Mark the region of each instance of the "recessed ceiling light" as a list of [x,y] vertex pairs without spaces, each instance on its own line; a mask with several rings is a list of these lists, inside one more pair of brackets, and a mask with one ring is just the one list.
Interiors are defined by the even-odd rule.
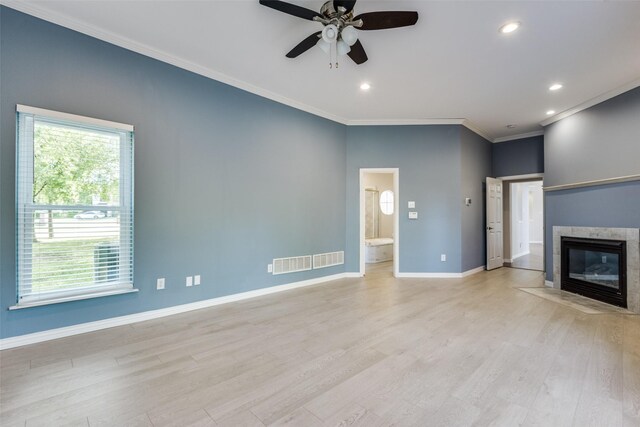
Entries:
[[552,85],[549,88],[550,91],[555,91],[560,89],[564,86],[562,84],[556,83]]
[[511,33],[517,30],[520,26],[520,22],[514,21],[506,23],[499,28],[499,32],[505,34]]
[[548,110],[546,113],[546,115],[551,115],[555,114],[555,110]]
[[365,91],[369,90],[371,86],[370,85],[370,84],[365,82],[360,85],[360,89],[364,91]]

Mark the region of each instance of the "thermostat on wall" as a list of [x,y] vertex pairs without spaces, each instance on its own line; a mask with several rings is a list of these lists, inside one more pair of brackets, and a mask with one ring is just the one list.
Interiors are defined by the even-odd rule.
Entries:
[[411,219],[417,219],[418,217],[418,212],[414,211],[410,211],[408,214],[408,218]]

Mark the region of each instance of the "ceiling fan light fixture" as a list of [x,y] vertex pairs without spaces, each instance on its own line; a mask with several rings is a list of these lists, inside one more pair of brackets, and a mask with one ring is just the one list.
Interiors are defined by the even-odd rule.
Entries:
[[358,35],[356,29],[352,26],[347,26],[341,30],[341,38],[344,42],[350,46],[354,45],[358,39]]
[[318,42],[315,44],[326,53],[328,54],[330,53],[331,43],[327,42],[322,38],[319,38]]
[[347,54],[351,51],[351,47],[345,42],[341,40],[337,42],[337,54],[341,56]]
[[360,85],[360,89],[364,91],[368,91],[370,88],[371,87],[369,83],[365,82],[364,82]]
[[338,30],[336,26],[332,24],[330,24],[325,26],[322,32],[322,38],[325,42],[330,43],[331,43],[337,40],[338,34]]

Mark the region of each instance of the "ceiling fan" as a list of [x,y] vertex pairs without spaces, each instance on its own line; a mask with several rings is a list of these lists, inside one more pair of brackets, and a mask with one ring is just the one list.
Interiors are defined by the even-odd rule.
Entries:
[[414,11],[382,11],[365,13],[355,16],[353,10],[356,0],[330,0],[324,3],[319,12],[279,0],[259,0],[260,4],[300,18],[318,22],[324,25],[324,29],[312,34],[301,42],[285,55],[289,58],[295,58],[313,47],[317,45],[329,54],[335,42],[337,54],[342,55],[347,54],[357,65],[366,62],[368,58],[360,41],[356,30],[378,30],[410,26],[416,24],[418,17],[418,13]]

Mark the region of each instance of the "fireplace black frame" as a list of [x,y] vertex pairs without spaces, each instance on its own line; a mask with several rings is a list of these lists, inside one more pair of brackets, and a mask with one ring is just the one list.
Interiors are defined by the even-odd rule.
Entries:
[[[569,237],[570,236],[561,236],[561,289],[570,292],[575,293],[623,308],[627,308],[627,300],[626,281],[627,277],[626,264],[626,241],[601,239]],[[600,251],[618,254],[619,280],[619,289],[611,288],[575,278],[569,276],[569,249],[576,249]]]

